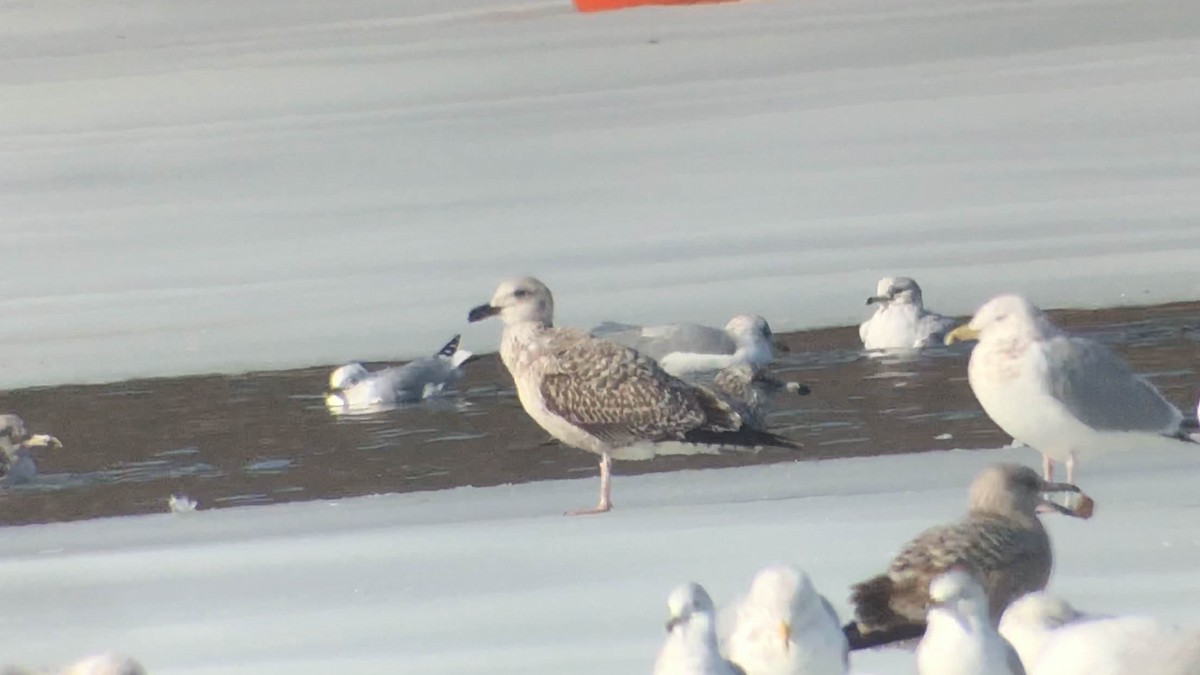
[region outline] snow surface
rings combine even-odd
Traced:
[[[969,479],[990,461],[1037,461],[1029,449],[959,451],[620,477],[615,484],[613,513],[572,519],[559,513],[592,497],[596,478],[575,480],[132,517],[6,528],[0,543],[0,653],[4,659],[30,664],[63,662],[87,653],[115,649],[135,655],[154,675],[356,673],[489,674],[574,673],[578,675],[649,672],[663,637],[667,595],[676,584],[692,579],[705,585],[720,607],[747,589],[754,572],[768,564],[785,561],[803,566],[845,619],[849,584],[882,570],[896,549],[921,528],[962,515]],[[1050,588],[1084,611],[1143,615],[1200,625],[1200,540],[1196,527],[1200,456],[1194,452],[1108,455],[1085,466],[1081,484],[1098,502],[1091,521],[1046,516],[1058,559]],[[854,672],[903,675],[913,672],[912,652],[892,649],[854,655]]]
[[[862,321],[862,300],[884,273],[921,278],[932,307],[964,314],[1001,290],[1021,291],[1046,307],[1152,303],[1197,298],[1200,202],[1200,18],[1193,0],[803,0],[576,14],[565,0],[282,0],[179,2],[168,0],[4,2],[0,24],[0,231],[7,259],[0,304],[0,386],[113,380],[136,376],[268,368],[418,356],[439,346],[504,276],[536,273],[558,293],[562,323],[694,321],[716,325],[735,312],[763,313],[778,331]],[[469,349],[494,348],[496,326],[466,333]]]

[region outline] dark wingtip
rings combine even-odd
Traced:
[[[874,648],[898,642],[923,637],[926,625],[909,623],[899,625],[885,629],[863,633],[859,624],[853,621],[842,627],[851,651]]]
[[[455,335],[452,339],[445,344],[434,356],[438,356],[453,357],[458,350],[460,342],[461,335]]]
[[[735,431],[722,431],[707,429],[697,429],[687,432],[683,437],[684,442],[702,445],[729,446],[752,448],[763,447],[774,447],[798,450],[804,448],[801,444],[773,433],[743,427]]]

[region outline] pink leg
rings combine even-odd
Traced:
[[[600,470],[600,478],[601,482],[599,503],[596,508],[567,511],[565,515],[584,515],[604,513],[611,509],[611,500],[610,495],[611,487],[610,483],[611,465],[612,461],[610,455],[603,453],[599,462]]]
[[[1054,461],[1047,454],[1043,454],[1043,473],[1044,479],[1048,482],[1053,481],[1054,471]]]
[[[1073,450],[1069,455],[1066,461],[1066,479],[1067,483],[1075,484],[1074,483],[1073,477],[1076,460],[1075,452]]]

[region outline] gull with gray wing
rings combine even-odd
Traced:
[[[690,323],[639,326],[613,323],[604,323],[591,330],[592,335],[626,346],[654,359],[670,374],[680,376],[698,372],[712,371],[738,365],[765,366],[775,358],[775,350],[788,351],[786,344],[776,338],[766,320],[762,316],[748,315],[736,315],[722,329]]]
[[[940,342],[944,334],[953,327],[953,319],[924,309],[922,290],[914,279],[902,277],[884,277],[878,281],[876,295],[867,298],[866,304],[877,307],[871,317],[860,325],[859,334],[866,350],[917,350]]]
[[[975,396],[989,417],[1011,437],[1043,453],[1043,476],[1051,481],[1055,461],[1066,462],[1067,482],[1073,481],[1076,462],[1085,453],[1167,444],[1184,447],[1175,441],[1190,440],[1183,428],[1183,414],[1104,345],[1089,339],[1069,336],[1054,326],[1036,306],[1019,295],[1001,295],[984,304],[969,322],[953,330],[944,340],[948,345],[960,340],[978,339],[968,364],[968,379]]]

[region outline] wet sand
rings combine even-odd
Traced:
[[[553,442],[523,414],[509,378],[494,354],[469,363],[457,396],[364,417],[333,417],[321,400],[330,366],[237,375],[149,379],[102,385],[33,388],[0,393],[0,412],[20,413],[32,432],[57,434],[66,447],[38,453],[39,482],[0,491],[4,525],[165,511],[168,495],[182,492],[199,501],[202,508],[500,484],[596,475],[594,456]],[[967,346],[931,349],[913,359],[871,358],[860,352],[856,326],[782,335],[792,351],[776,365],[778,375],[811,385],[811,396],[777,395],[771,429],[802,442],[804,449],[660,457],[646,462],[618,462],[613,471],[625,474],[957,448],[990,448],[1010,442],[981,412],[966,382]],[[1200,303],[1178,303],[1151,307],[1049,312],[1056,323],[1109,344],[1186,413],[1194,410],[1200,377]],[[592,486],[581,491],[581,504],[592,498]],[[1030,465],[1039,461],[1030,449]]]

